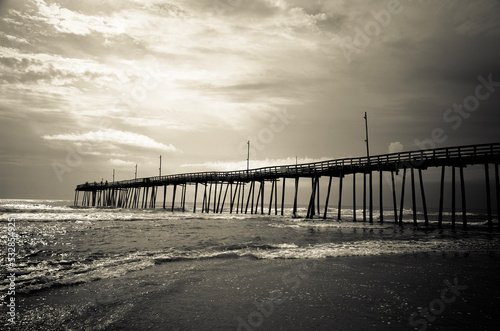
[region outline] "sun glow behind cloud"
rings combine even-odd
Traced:
[[[172,124],[172,129],[186,128],[185,122],[190,122],[192,130],[203,129],[209,123],[232,126],[236,129],[255,111],[272,110],[280,106],[300,102],[301,93],[299,88],[292,96],[283,81],[292,77],[297,70],[296,65],[287,60],[289,52],[299,53],[306,49],[314,50],[315,43],[294,33],[294,29],[303,29],[308,34],[318,33],[315,25],[327,17],[321,13],[311,15],[283,1],[258,1],[247,9],[247,4],[240,3],[229,16],[221,16],[214,3],[182,1],[167,6],[160,1],[90,2],[92,13],[83,4],[80,11],[76,6],[67,7],[50,1],[27,1],[31,6],[28,14],[12,8],[8,20],[20,28],[13,31],[21,36],[8,36],[12,38],[26,39],[35,44],[46,37],[49,30],[70,46],[55,53],[31,53],[14,49],[4,49],[2,53],[10,57],[29,60],[25,70],[33,76],[30,88],[42,90],[44,83],[50,85],[52,95],[65,95],[64,86],[72,85],[80,89],[70,97],[71,110],[64,104],[59,105],[70,115],[85,122],[85,114],[100,105],[99,116],[112,116],[118,109],[125,118],[133,118],[140,114],[141,119],[132,124],[126,119],[123,123],[141,127],[158,126],[153,119],[163,115],[164,108],[181,110],[164,125]],[[104,38],[104,52],[92,47],[80,52],[70,38],[77,37],[90,43],[95,38]],[[287,77],[273,77],[268,72],[278,64]],[[131,47],[134,56],[129,58],[114,51],[118,44],[122,50]],[[18,71],[12,75],[25,85],[27,76]],[[267,93],[261,92],[273,86]],[[29,27],[21,30],[21,25]]]

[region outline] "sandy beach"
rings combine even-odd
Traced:
[[[500,302],[500,290],[496,283],[500,255],[496,254],[472,253],[468,254],[422,253],[415,254],[299,260],[292,259],[260,260],[245,258],[166,262],[149,269],[130,273],[120,278],[99,280],[85,284],[51,289],[19,298],[19,323],[12,330],[367,330],[405,329],[452,330],[493,330],[499,321],[496,308]],[[442,291],[450,288],[442,297]]]

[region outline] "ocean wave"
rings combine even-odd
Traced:
[[[164,251],[135,252],[121,256],[107,256],[103,254],[95,254],[82,261],[63,259],[56,261],[45,261],[20,265],[16,272],[16,292],[25,294],[52,287],[75,285],[100,279],[118,277],[129,272],[141,270],[159,264],[193,260],[228,259],[246,258],[263,260],[276,259],[321,259],[354,256],[372,256],[394,254],[410,254],[430,252],[500,252],[500,245],[497,241],[485,240],[477,240],[471,241],[466,239],[450,240],[378,240],[335,243],[330,242],[299,246],[292,243],[286,244],[263,244],[245,243],[237,245],[220,246],[199,250],[179,250],[174,248]],[[0,293],[7,294],[8,282],[3,276]]]

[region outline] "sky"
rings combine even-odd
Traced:
[[[250,168],[366,155],[364,112],[368,114],[370,151],[372,155],[426,148],[498,142],[500,118],[500,2],[495,0],[462,1],[400,0],[347,1],[319,0],[89,0],[85,1],[3,0],[0,7],[0,198],[50,198],[71,199],[76,185],[89,181],[112,180],[114,168],[116,180],[134,179],[136,164],[139,177],[156,176],[162,155],[162,174],[246,169],[248,140],[250,141]]]

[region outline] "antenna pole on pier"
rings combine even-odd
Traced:
[[[247,173],[249,170],[249,165],[250,149],[250,141],[247,141],[248,148],[247,151]]]
[[[161,167],[162,157],[160,154],[159,158],[160,160],[159,171],[159,175],[161,178]]]
[[[113,169],[113,184],[115,181],[115,169]]]
[[[135,170],[135,179],[137,179],[137,165],[136,163]]]
[[[369,150],[369,146],[368,129],[367,114],[366,111],[364,116],[365,122],[366,138],[365,140],[367,149],[367,156],[369,159],[370,155]]]

